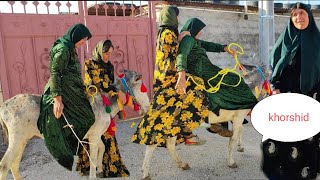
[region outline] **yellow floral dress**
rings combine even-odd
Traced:
[[[160,34],[158,38],[158,44],[156,54],[156,59],[153,84],[154,95],[149,109],[138,126],[136,131],[131,140],[135,143],[149,145],[157,144],[159,146],[166,147],[166,138],[178,136],[176,144],[184,142],[186,134],[187,136],[191,130],[198,127],[203,121],[207,121],[208,113],[208,103],[199,85],[203,85],[204,83],[202,79],[193,75],[186,73],[186,79],[191,75],[198,84],[188,81],[187,84],[186,94],[180,95],[175,92],[175,87],[178,77],[176,65],[176,57],[179,46],[177,36],[171,29],[164,29]]]
[[[111,95],[117,95],[116,88],[110,85],[114,82],[114,68],[110,61],[106,63],[96,60],[85,60],[85,68],[86,72],[85,77],[85,85],[87,86],[91,85],[95,85],[97,88],[109,93]],[[114,177],[128,177],[130,174],[121,158],[117,142],[115,136],[110,135],[109,132],[106,131],[101,138],[105,146],[105,151],[103,157],[103,178]],[[85,175],[89,172],[90,164],[87,154],[83,148],[78,155],[79,157],[76,170],[81,172],[81,175]],[[88,144],[85,144],[85,147],[90,153]],[[106,114],[106,116],[110,114]]]

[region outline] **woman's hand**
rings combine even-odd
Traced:
[[[62,102],[62,97],[60,96],[56,96],[53,98],[54,100],[53,112],[56,118],[59,119],[63,113],[64,106]]]
[[[186,94],[186,82],[185,75],[185,71],[181,71],[180,70],[179,75],[176,86],[175,85],[176,93],[181,94]]]
[[[190,35],[190,32],[188,31],[184,31],[180,33],[178,39],[179,43],[186,35]]]
[[[230,51],[227,45],[226,47],[225,45],[224,50],[224,51],[228,53],[233,56],[235,56],[237,52],[236,50],[230,48]]]
[[[118,98],[122,104],[125,104],[127,100],[126,101],[126,96],[120,89],[118,92]]]

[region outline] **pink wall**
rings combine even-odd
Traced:
[[[149,90],[150,98],[151,96],[154,60],[154,47],[155,23],[156,25],[154,3],[149,2],[150,9],[149,16],[136,17],[132,16],[105,16],[87,15],[87,9],[80,9],[78,15],[72,14],[28,14],[0,13],[0,80],[2,88],[4,100],[21,93],[32,93],[41,94],[46,83],[49,77],[49,61],[48,57],[50,48],[52,44],[58,37],[62,36],[69,27],[75,23],[85,23],[93,34],[93,38],[88,41],[88,48],[84,47],[79,50],[79,54],[82,64],[85,58],[90,58],[94,47],[99,40],[111,39],[115,47],[111,60],[115,66],[116,70],[116,74],[120,74],[124,69],[134,70],[142,73],[144,82]],[[79,7],[83,7],[82,3],[86,4],[86,1],[78,1]],[[130,111],[129,117],[134,116]],[[16,3],[21,3],[17,0]]]

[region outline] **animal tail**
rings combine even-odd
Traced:
[[[2,144],[7,144],[8,142],[8,131],[7,127],[4,122],[3,119],[2,114],[3,116],[2,110],[3,112],[3,106],[0,106],[0,122],[2,129],[1,131],[2,135]]]

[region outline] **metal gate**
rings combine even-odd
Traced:
[[[50,48],[55,40],[64,34],[71,25],[77,23],[84,23],[90,30],[93,36],[87,43],[87,45],[78,50],[82,65],[85,58],[90,58],[92,50],[99,41],[107,39],[111,39],[115,48],[111,60],[115,67],[116,74],[122,73],[123,69],[128,69],[137,71],[141,73],[145,84],[151,90],[153,74],[156,20],[155,3],[151,1],[146,5],[135,5],[131,0],[129,4],[122,3],[110,2],[99,3],[95,0],[95,4],[90,7],[87,6],[87,1],[77,1],[78,11],[73,13],[70,9],[74,6],[68,1],[53,1],[57,3],[51,1],[41,2],[47,11],[46,14],[39,14],[40,6],[38,1],[29,2],[25,1],[7,1],[8,5],[12,11],[8,13],[0,12],[0,77],[4,100],[21,93],[32,93],[41,94],[50,74],[49,69],[49,61],[48,57]],[[20,5],[23,9],[23,13],[14,13],[15,5]],[[67,11],[61,13],[62,5],[67,5]],[[50,13],[53,5],[57,9],[55,14]],[[29,13],[30,6],[34,6],[35,12]],[[148,91],[149,97],[151,97],[151,91]],[[128,117],[134,116],[131,112]]]

